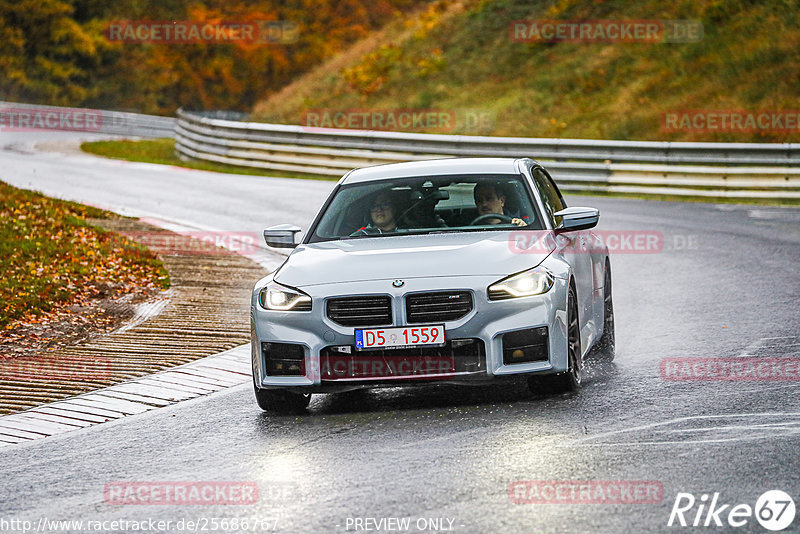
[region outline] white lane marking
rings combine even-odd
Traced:
[[[183,370],[178,374],[186,375],[192,377],[201,377],[203,376],[208,377],[224,387],[228,387],[240,384],[240,377],[237,376],[233,377],[226,375],[222,376],[222,373],[216,374],[210,370],[196,371]],[[197,374],[202,373],[204,374]]]
[[[569,445],[579,444],[583,446],[604,446],[673,445],[677,444],[684,445],[738,441],[748,441],[778,437],[792,436],[800,433],[800,413],[788,412],[759,412],[761,413],[725,414],[681,417],[665,421],[618,430],[608,432],[575,440]],[[671,440],[652,440],[653,436],[647,436],[651,439],[644,441],[619,441],[607,438],[633,434],[644,431],[650,431],[657,434],[662,434],[684,432],[714,432],[723,433],[735,431],[736,436],[701,439]],[[659,427],[673,426],[691,422],[697,422],[715,420],[756,419],[761,418],[778,418],[779,420],[771,423],[737,424],[717,426],[703,426],[687,429],[660,429]]]
[[[155,398],[132,394],[116,390],[110,390],[106,389],[95,392],[99,395],[120,399],[138,402],[144,404],[150,404],[161,407],[169,405],[170,402]]]
[[[164,400],[176,401],[187,400],[199,395],[178,389],[166,387],[165,385],[158,382],[146,381],[142,379],[134,383],[124,384],[119,390],[135,393],[140,392],[143,394],[160,398]]]
[[[785,335],[787,336],[763,337],[758,339],[750,343],[738,357],[750,357],[755,356],[756,349],[773,348],[771,349],[786,347],[800,346],[800,342],[798,336],[794,335]],[[780,340],[792,340],[795,342],[780,342]]]
[[[93,392],[89,394],[83,395],[79,398],[75,399],[75,402],[93,401],[108,406],[109,409],[132,415],[132,414],[141,413],[153,408],[154,406],[108,397]]]
[[[175,373],[168,376],[151,377],[152,380],[169,385],[180,386],[186,388],[187,391],[202,394],[209,393],[218,390],[219,387],[204,383],[195,382],[181,377]]]
[[[100,416],[68,410],[63,408],[58,408],[51,406],[44,406],[37,409],[36,412],[28,411],[23,413],[52,414],[69,420],[73,420],[91,423],[99,423],[106,422],[108,418]]]
[[[38,439],[46,436],[38,433],[34,433],[20,430],[12,428],[8,428],[0,426],[0,435],[11,438],[20,439],[28,441],[32,439]]]
[[[57,416],[43,413],[31,413],[18,416],[22,419],[30,419],[38,421],[45,421],[63,424],[68,426],[79,427],[90,426],[91,423],[84,421],[80,421],[61,416]]]
[[[197,369],[208,369],[230,374],[245,374],[249,375],[251,373],[252,365],[249,360],[245,363],[244,361],[224,363],[213,361],[203,362],[196,366]],[[249,344],[247,344],[248,350],[249,348]]]
[[[786,221],[793,222],[798,221],[798,214],[792,210],[781,211],[787,208],[777,207],[777,209],[768,210],[766,209],[754,209],[748,210],[748,217],[757,219]]]
[[[89,408],[96,408],[119,414],[119,417],[129,415],[133,415],[140,410],[129,410],[129,409],[113,405],[105,401],[106,398],[87,398],[82,396],[78,396],[70,400],[69,403],[78,406]]]
[[[597,439],[622,433],[644,430],[672,424],[694,420],[726,418],[756,417],[765,416],[796,416],[800,417],[800,413],[768,412],[761,412],[757,413],[731,414],[702,415],[696,416],[685,416],[664,421],[637,426],[624,429],[611,431],[592,436],[586,438],[582,438],[576,441],[583,441]]]
[[[51,408],[68,411],[78,414],[81,416],[91,417],[95,416],[107,419],[116,419],[124,416],[121,413],[112,411],[89,407],[82,405],[72,403],[68,401],[59,401],[54,403],[45,405],[36,409],[49,409]]]
[[[211,392],[213,390],[201,388],[186,386],[176,381],[163,380],[155,377],[148,377],[146,380],[142,380],[141,384],[149,385],[158,388],[162,388],[166,391],[177,391],[183,393],[184,395],[193,397],[196,396]]]
[[[692,428],[660,430],[654,431],[660,433],[694,433],[714,431],[749,430],[754,430],[763,428],[778,429],[782,429],[785,427],[789,427],[800,426],[800,421],[796,422],[778,423],[773,423],[750,425],[713,426]]]
[[[755,350],[762,345],[764,338],[762,338],[754,341],[749,344],[748,345],[743,352],[738,355],[738,357],[750,357]]]
[[[16,416],[13,420],[13,422],[32,423],[40,425],[43,430],[48,433],[54,433],[67,431],[81,428],[81,426],[75,424],[43,419],[24,415],[16,414]]]
[[[168,390],[165,388],[155,387],[137,382],[129,382],[120,384],[116,387],[116,391],[120,391],[134,394],[153,398],[173,403],[182,400],[186,400],[194,397],[174,390]]]
[[[207,387],[214,390],[226,387],[232,383],[239,383],[236,381],[231,381],[223,380],[217,377],[212,378],[205,375],[201,375],[184,372],[174,372],[172,373],[164,373],[169,375],[170,380],[175,380],[176,382],[180,380],[186,381],[188,383],[196,384],[200,387]]]
[[[112,420],[145,412],[185,400],[209,394],[250,381],[250,344],[244,344],[233,349],[164,371],[84,394],[26,410],[22,412],[0,417],[0,447],[22,443],[60,433],[77,430]]]
[[[21,432],[32,435],[38,435],[38,437],[50,436],[54,432],[50,432],[48,428],[41,425],[33,425],[29,424],[24,421],[20,423],[19,419],[11,419],[13,420],[3,422],[0,426],[0,430],[7,434],[15,435]],[[11,417],[10,415],[6,417]]]

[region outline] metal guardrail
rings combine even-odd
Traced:
[[[64,130],[137,137],[176,137],[176,151],[181,157],[265,169],[331,176],[340,176],[352,168],[395,162],[461,156],[482,156],[531,157],[545,163],[564,190],[620,193],[741,198],[800,199],[800,144],[630,142],[622,141],[465,136],[315,128],[299,126],[243,122],[244,113],[222,111],[198,113],[179,110],[176,118],[113,111],[0,102],[0,130]],[[51,128],[46,123],[20,128],[20,115],[30,111],[27,120],[45,120],[49,117],[56,121]],[[81,114],[94,116],[92,127],[76,128],[69,118]],[[67,116],[65,124],[57,120]]]
[[[175,128],[176,149],[181,157],[263,169],[332,176],[340,176],[352,168],[402,161],[461,156],[531,157],[544,163],[564,190],[680,196],[791,199],[800,199],[800,144],[647,142],[466,136],[316,128],[288,125],[243,122],[241,114],[201,113],[178,110]]]
[[[73,108],[6,102],[0,102],[0,131],[67,131],[154,138],[159,137],[173,137],[175,126],[175,118],[149,115],[136,113],[85,108]]]

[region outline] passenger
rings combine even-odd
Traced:
[[[478,183],[475,187],[473,193],[476,206],[478,210],[478,216],[493,214],[506,215],[504,208],[506,203],[506,195],[502,191],[499,186],[489,183]],[[520,226],[524,226],[528,225],[521,219],[515,217],[511,219],[511,223]],[[503,221],[498,218],[485,220],[486,224],[499,224]]]
[[[357,230],[353,235],[369,235],[376,234],[391,233],[397,230],[397,224],[395,220],[395,216],[396,206],[388,192],[381,192],[376,195],[371,204],[370,211],[370,218],[371,222],[367,225]]]

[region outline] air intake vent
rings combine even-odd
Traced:
[[[392,324],[391,300],[389,296],[363,296],[359,297],[338,298],[327,300],[327,317],[341,326],[380,326]]]
[[[502,300],[514,298],[514,296],[503,290],[489,289],[488,292],[488,296],[489,300]]]
[[[542,326],[537,328],[520,330],[506,333],[502,335],[503,361],[504,364],[511,364],[536,361],[546,361],[549,357],[549,346],[548,327]]]
[[[473,308],[472,294],[468,291],[458,291],[454,292],[439,292],[410,294],[406,298],[406,317],[408,323],[431,323],[458,320],[467,315]]]
[[[266,374],[269,376],[305,376],[305,351],[302,345],[294,344],[266,342],[261,342],[262,352],[266,368]]]

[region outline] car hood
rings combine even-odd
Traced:
[[[365,238],[300,245],[296,248],[273,278],[280,283],[299,288],[316,285],[370,280],[487,275],[505,276],[536,266],[544,260],[554,248],[544,239],[541,245],[525,248],[519,246],[521,238],[529,241],[538,238],[541,232],[531,231],[497,232],[499,231]]]

